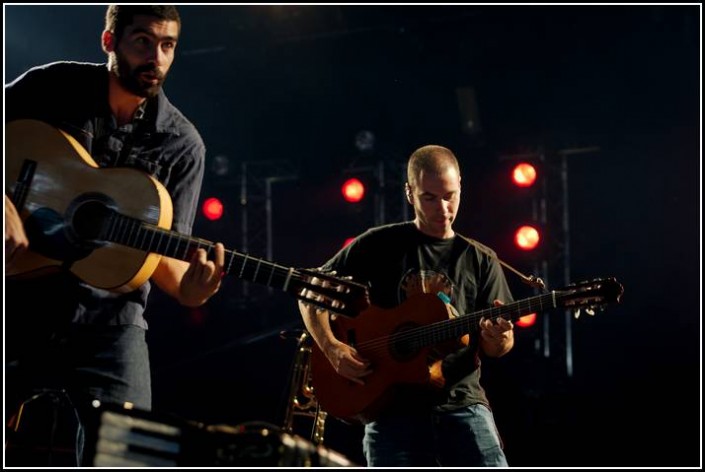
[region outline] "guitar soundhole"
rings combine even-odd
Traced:
[[[419,351],[419,348],[413,336],[407,332],[416,327],[416,325],[408,323],[401,326],[392,334],[390,343],[391,349],[390,355],[396,362],[402,362],[407,361],[417,355]]]
[[[30,244],[30,249],[35,252],[45,257],[61,261],[76,261],[82,259],[90,254],[90,250],[77,244],[68,234],[64,219],[62,215],[50,208],[45,207],[34,211],[25,221],[25,228]]]
[[[68,211],[67,220],[71,223],[70,227],[77,238],[85,242],[89,242],[98,243],[106,238],[108,220],[113,211],[107,204],[106,196],[100,195],[87,194],[74,201]]]

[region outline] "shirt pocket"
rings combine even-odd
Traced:
[[[161,181],[160,176],[162,172],[162,165],[147,157],[136,156],[132,156],[127,163],[129,166],[145,172]]]
[[[131,167],[141,170],[147,173],[158,180],[164,185],[168,182],[169,168],[168,162],[167,149],[164,145],[164,140],[155,135],[146,135],[139,138],[133,143],[131,148],[125,161],[125,165]]]

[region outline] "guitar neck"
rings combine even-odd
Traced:
[[[499,317],[513,321],[532,313],[541,312],[558,307],[561,303],[561,296],[559,292],[554,291],[539,295],[504,305],[485,309],[452,319],[445,320],[430,324],[418,329],[421,331],[415,339],[418,347],[423,347],[462,337],[463,335],[473,333],[479,329],[479,322],[481,318],[490,319],[494,322]]]
[[[104,230],[101,239],[145,251],[185,261],[189,261],[195,251],[202,248],[206,250],[208,256],[212,255],[216,243],[203,239],[191,237],[144,222],[112,211]],[[226,249],[224,273],[234,275],[240,279],[261,284],[288,292],[295,292],[300,286],[299,282],[301,275],[293,268],[287,267],[231,250]]]

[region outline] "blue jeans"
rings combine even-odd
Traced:
[[[14,435],[25,450],[37,449],[58,450],[57,444],[75,444],[76,463],[63,463],[54,454],[40,458],[22,454],[23,449],[18,446],[17,453],[8,458],[8,465],[29,466],[71,466],[82,465],[84,443],[91,443],[96,432],[91,428],[96,412],[92,402],[98,400],[103,404],[122,406],[126,402],[132,403],[136,409],[151,410],[151,387],[149,357],[145,330],[133,325],[117,326],[73,325],[67,329],[49,336],[37,336],[40,341],[33,344],[29,341],[24,354],[6,365],[5,424],[19,420],[12,428],[18,430]],[[36,438],[41,438],[43,444],[34,444]]]
[[[485,405],[477,404],[456,410],[445,412],[434,412],[427,415],[412,415],[400,417],[386,417],[365,425],[363,448],[368,467],[508,467],[507,462],[492,413]]]

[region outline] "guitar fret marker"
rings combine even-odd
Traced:
[[[249,256],[246,254],[239,274],[239,278],[242,278],[247,260]]]
[[[140,233],[142,234],[142,238],[140,244],[140,249],[144,250],[148,249],[145,247],[146,239],[149,234],[149,231],[145,228],[140,228]]]
[[[133,229],[134,223],[132,220],[128,220],[126,225],[125,240],[125,244],[129,246],[133,233]]]
[[[151,236],[150,241],[148,245],[148,250],[152,251],[154,247],[153,245],[154,237],[156,233],[157,232],[152,229],[152,230],[150,230]]]
[[[256,280],[257,275],[259,271],[262,260],[261,257],[258,261],[254,274],[252,278],[252,281],[255,282]]]
[[[160,248],[161,248],[164,232],[160,230],[157,230],[159,234],[159,239],[157,243],[157,252],[162,252]]]
[[[289,282],[292,274],[293,274],[293,268],[289,268],[287,276],[285,282],[283,286],[283,290],[286,291],[288,287]]]
[[[271,283],[274,272],[275,267],[273,264],[270,271],[270,274],[266,285],[269,286],[271,286]]]
[[[116,236],[116,242],[123,243],[124,239],[123,238],[124,230],[125,230],[123,222],[123,221],[122,217],[118,222],[118,233]]]
[[[141,230],[138,225],[134,232],[134,242],[130,245],[134,248],[139,248],[139,243],[141,232]]]
[[[166,245],[163,251],[165,256],[170,256],[169,247],[170,244],[172,240],[173,239],[171,234],[167,234],[167,238]]]
[[[187,240],[184,239],[185,244],[182,260],[186,260],[188,255],[190,245],[189,245]]]
[[[111,214],[111,215],[109,219],[107,239],[108,241],[112,241],[115,228],[116,219],[115,214]]]
[[[229,263],[226,270],[225,271],[226,273],[230,273],[231,267],[233,262],[235,258],[236,252],[232,250]]]
[[[129,246],[133,246],[135,242],[130,242],[132,237],[134,236],[136,232],[134,227],[135,225],[135,221],[131,221],[130,224],[130,228],[128,234],[127,245]],[[136,238],[133,240],[136,241]]]

